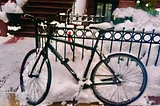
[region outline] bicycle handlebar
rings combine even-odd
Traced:
[[[33,20],[34,22],[41,23],[41,22],[47,25],[49,25],[49,22],[48,24],[46,20],[43,20],[39,18],[37,18],[32,15],[28,14],[24,14],[25,19],[26,18],[29,18]]]
[[[42,22],[43,24],[48,26],[49,27],[55,28],[57,24],[58,23],[52,24],[48,23],[47,20],[43,20],[32,15],[28,14],[24,14],[25,19],[26,18],[28,18],[33,19],[31,20],[37,24]]]
[[[24,17],[34,19],[36,18],[32,15],[28,14],[24,14]]]

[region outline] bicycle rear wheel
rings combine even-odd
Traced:
[[[36,49],[34,49],[29,52],[28,53],[25,57],[22,63],[20,75],[20,81],[21,91],[26,93],[26,97],[28,104],[32,105],[36,105],[41,103],[46,97],[49,91],[49,90],[51,83],[51,68],[49,60],[46,57],[44,52],[36,53]],[[37,64],[36,64],[34,69],[32,75],[30,75],[32,68],[33,68],[36,61],[37,61]],[[40,55],[38,62],[37,59]]]
[[[121,53],[117,53],[107,56],[109,57],[105,60],[102,60],[96,65],[91,74],[91,78],[92,84],[91,86],[96,97],[105,104],[108,104],[116,106],[123,106],[131,103],[138,99],[142,94],[144,91],[146,87],[147,81],[147,73],[145,68],[142,62],[137,58],[129,54]],[[111,72],[112,69],[115,72]]]

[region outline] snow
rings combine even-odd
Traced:
[[[125,30],[132,30],[134,27],[136,31],[143,31],[141,30],[145,29],[145,31],[150,31],[151,33],[154,28],[157,31],[155,32],[160,32],[160,16],[153,16],[144,11],[140,9],[137,9],[129,7],[127,8],[117,8],[113,13],[114,17],[114,21],[116,18],[120,18],[131,17],[132,15],[133,19],[133,22],[132,22],[129,20],[127,20],[123,23],[121,23],[116,25],[110,24],[113,25],[109,27],[115,27],[115,30],[123,30],[124,26],[125,28]],[[107,23],[105,22],[107,24],[102,23],[101,25],[94,24],[95,27],[101,27],[99,28],[107,29],[108,27]],[[112,22],[108,23],[109,24]],[[92,26],[93,28],[93,25]]]
[[[27,0],[17,0],[17,4],[13,2],[11,4],[10,0],[8,2],[3,5],[1,5],[2,11],[0,11],[0,20],[4,21],[6,23],[9,21],[7,16],[6,13],[13,13],[22,14],[23,12],[22,8],[21,8]]]
[[[11,92],[11,87],[13,90],[18,88],[16,87],[19,87],[19,71],[21,64],[22,61],[25,55],[30,49],[34,48],[34,39],[32,38],[25,38],[24,40],[20,40],[16,43],[10,44],[3,44],[8,40],[13,38],[6,37],[8,38],[6,38],[0,37],[0,41],[1,41],[0,45],[1,49],[0,54],[4,55],[0,55],[0,71],[1,69],[0,79],[2,79],[7,80],[6,81],[0,89],[1,93],[0,94],[4,96],[0,100],[0,102],[5,101],[3,103],[8,105],[9,103],[8,99],[6,99]],[[76,84],[76,82],[72,76],[70,74],[65,68],[61,66],[60,62],[55,62],[55,56],[50,53],[49,52],[49,56],[52,67],[52,76],[53,76],[51,88],[47,97],[43,103],[39,106],[43,105],[50,104],[53,102],[58,102],[62,101],[73,100],[73,98],[78,91],[81,86],[81,82],[80,84]],[[158,96],[160,95],[158,91],[160,90],[160,86],[159,82],[160,82],[159,72],[160,66],[156,67],[152,65],[147,67],[146,66],[149,78],[148,85],[146,90],[142,97],[132,104],[141,105],[150,105],[146,102],[148,102],[147,95],[153,96]],[[89,55],[90,53],[87,49],[85,52],[85,56],[83,60],[81,60],[81,56],[79,54],[81,53],[81,49],[77,48],[76,49],[76,58],[75,62],[69,61],[69,64],[73,67],[79,78],[82,78],[83,73],[82,69],[83,70],[86,65],[87,61],[90,57]],[[92,90],[91,89],[88,89],[81,91],[79,95],[77,97],[79,103],[88,103],[98,101],[93,94]],[[16,97],[19,101],[20,99],[20,104],[22,105],[26,104],[26,98],[25,100],[26,92],[22,93],[21,94],[20,87],[16,93]],[[72,59],[72,53],[70,50],[69,46],[67,46],[67,56],[68,56],[71,61]],[[62,47],[57,49],[60,51],[63,51],[63,44],[59,43],[58,45]],[[98,61],[97,59],[95,59],[93,64],[91,68],[91,70]],[[91,42],[85,42],[88,44]]]
[[[3,5],[2,6],[2,11],[8,13],[23,13],[23,11],[20,6],[19,6],[13,2],[12,3],[9,1]]]
[[[16,2],[19,7],[23,7],[24,5],[28,0],[16,0]]]
[[[133,15],[132,13],[133,12],[129,10],[124,8],[117,8],[117,9],[113,11],[114,20],[117,18],[125,18],[127,15],[129,17]]]
[[[21,29],[21,26],[8,26],[8,30],[11,30],[16,31]]]
[[[102,23],[96,24],[90,24],[89,27],[91,28],[95,28],[93,27],[98,28],[105,30],[106,30],[113,27],[114,26],[110,23],[106,22]],[[95,25],[96,25],[96,26],[95,27]],[[105,27],[104,28],[104,26],[105,26]]]

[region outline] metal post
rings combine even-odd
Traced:
[[[155,34],[155,29],[153,29],[151,36],[149,48],[147,58],[146,63],[146,67],[148,64],[150,55],[152,44],[153,39]]]

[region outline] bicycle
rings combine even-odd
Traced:
[[[95,96],[102,102],[106,104],[117,106],[123,106],[131,103],[138,99],[141,96],[145,89],[147,84],[147,73],[144,65],[139,59],[132,55],[128,53],[110,53],[107,57],[102,53],[97,50],[97,46],[100,39],[102,37],[106,34],[104,30],[99,30],[99,34],[96,41],[94,46],[92,47],[80,44],[57,38],[52,35],[55,29],[56,29],[56,25],[52,25],[31,15],[25,14],[25,17],[32,19],[35,24],[36,29],[35,32],[36,48],[28,52],[24,59],[22,63],[20,75],[20,84],[22,92],[28,92],[27,98],[27,102],[32,105],[36,105],[41,103],[46,97],[49,91],[51,83],[52,76],[51,71],[51,67],[50,62],[48,56],[48,50],[49,48],[52,52],[61,63],[61,64],[65,66],[77,82],[82,81],[85,83],[80,87],[83,89],[91,88]],[[50,42],[51,40],[60,42],[86,49],[91,51],[90,58],[84,72],[83,79],[78,78],[74,70],[70,67],[68,63],[69,59],[67,58],[63,58],[60,54],[56,49],[56,48],[52,46]],[[49,34],[46,35],[47,39],[43,48],[42,46],[41,48],[40,37],[37,29],[38,23],[42,23],[46,25],[48,29]],[[96,64],[91,73],[90,78],[88,78],[88,73],[94,57],[95,53],[99,56],[100,61]],[[91,84],[86,83],[87,81],[91,81]]]

